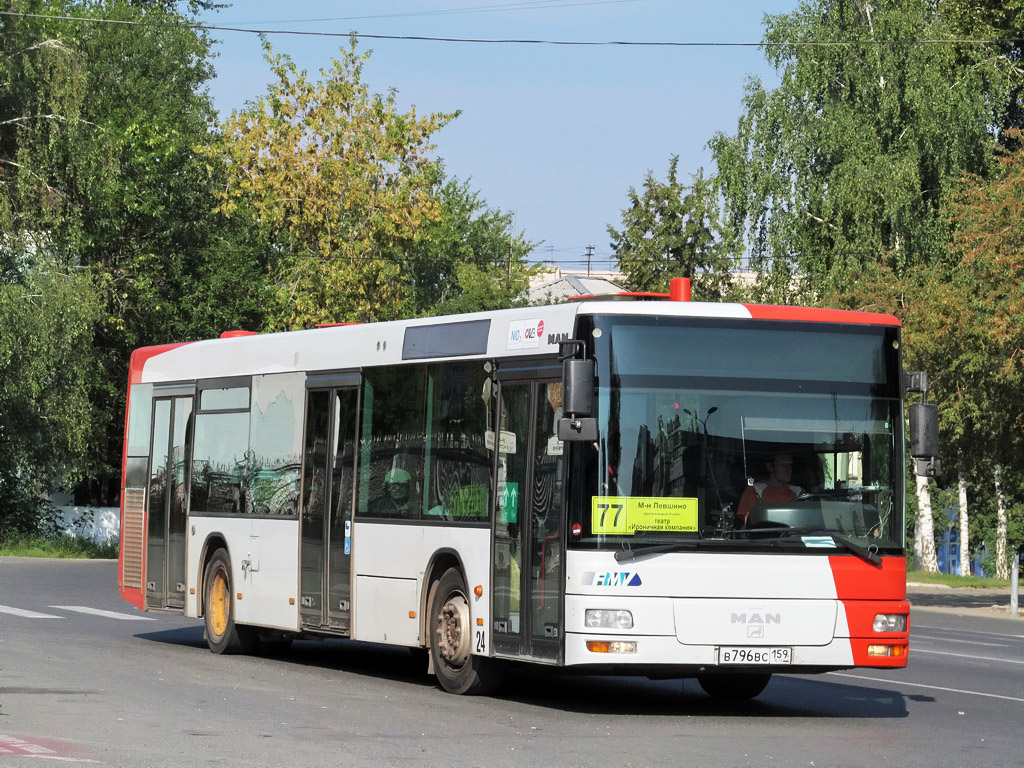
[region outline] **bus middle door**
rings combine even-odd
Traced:
[[[326,629],[346,635],[351,632],[351,550],[352,516],[355,487],[358,409],[358,375],[336,377],[322,382],[312,376],[307,382],[308,387],[332,383],[338,386],[307,390],[303,500],[301,527],[300,586],[301,590],[300,613],[303,628]]]

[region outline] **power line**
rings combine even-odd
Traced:
[[[232,32],[265,35],[282,35],[311,37],[483,44],[506,44],[593,47],[609,46],[630,47],[751,47],[768,48],[791,47],[905,47],[921,45],[983,45],[1024,43],[1024,38],[997,38],[989,39],[967,38],[897,40],[771,41],[636,41],[612,40],[600,41],[503,38],[474,38],[410,35],[392,35],[351,32],[347,33],[336,32],[233,27],[186,22],[174,23],[125,20],[90,17],[39,14],[0,10],[0,16],[117,25],[141,28],[185,28],[201,31]]]
[[[383,14],[297,19],[248,21],[225,22],[236,24],[273,24],[314,23],[361,20],[403,18],[452,15],[460,15],[477,13],[517,11],[545,10],[555,8],[632,3],[640,0],[526,0],[521,2],[475,6],[460,8]]]

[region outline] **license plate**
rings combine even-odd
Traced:
[[[718,664],[723,665],[759,665],[792,664],[792,647],[728,647],[724,646],[719,648]]]

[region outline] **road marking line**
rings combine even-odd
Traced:
[[[912,646],[911,650],[916,653],[920,653],[949,656],[977,660],[1024,665],[1024,661],[977,656],[947,652],[919,649]]]
[[[977,631],[973,630],[965,630],[916,624],[912,624],[912,631],[915,629],[924,629],[949,632],[954,632],[973,635],[982,635],[1015,639],[1024,639],[1024,635],[1017,635],[1001,633]]]
[[[71,611],[121,620],[132,620],[155,621],[156,619],[148,617],[126,614],[83,606],[55,606],[48,606],[55,609]]]
[[[877,678],[851,674],[835,672],[831,672],[826,674],[837,676],[863,680],[887,683],[894,686],[907,686],[965,694],[1020,702],[1024,703],[1024,698],[1013,697],[989,693],[922,684],[913,683],[901,681],[895,681],[890,678]]]
[[[951,643],[968,644],[982,646],[1004,648],[1008,648],[1013,647],[1009,644],[1003,643],[989,643],[977,641],[961,640],[939,636],[929,635],[921,635],[921,633],[915,633],[914,639],[922,638],[926,640]]]
[[[7,606],[0,605],[0,613],[4,613],[27,618],[41,618],[60,619],[65,617],[25,610]]]
[[[84,763],[102,765],[107,765],[100,761],[91,759],[62,756],[41,755],[33,754],[26,755],[18,755],[19,757],[34,758],[58,761],[80,763]]]

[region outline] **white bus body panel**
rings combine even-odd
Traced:
[[[558,341],[573,337],[577,314],[665,316],[670,317],[710,317],[751,319],[751,313],[744,305],[694,302],[595,302],[521,308],[485,313],[356,325],[198,341],[167,350],[145,361],[140,381],[153,382],[299,371],[324,371],[428,361],[424,359],[402,360],[405,331],[409,327],[430,326],[490,319],[486,353],[466,356],[429,358],[433,362],[479,358],[503,358],[558,354]],[[515,334],[524,329],[536,333],[532,337],[521,338]]]
[[[242,598],[234,601],[236,623],[294,631],[299,630],[298,590],[298,555],[299,521],[294,519],[251,518],[243,516],[225,516],[215,517],[193,516],[189,518],[188,555],[188,590],[185,612],[188,616],[198,617],[203,586],[202,557],[205,544],[213,533],[221,535],[225,540],[230,558],[232,583],[236,594],[241,593]]]
[[[619,564],[611,552],[568,551],[566,558],[565,665],[592,664],[656,665],[716,665],[718,646],[792,646],[794,665],[852,666],[853,661],[845,610],[836,593],[835,583],[827,557],[747,554],[666,553]],[[634,618],[631,630],[586,628],[586,609],[629,610]],[[636,654],[593,653],[586,648],[587,639],[637,641]]]
[[[420,637],[421,611],[427,610],[425,590],[431,586],[424,582],[426,571],[435,554],[443,551],[454,552],[462,564],[470,603],[471,625],[477,628],[477,619],[483,619],[483,629],[490,628],[489,600],[490,588],[490,529],[483,527],[449,527],[408,524],[385,524],[365,521],[354,524],[353,532],[352,571],[355,575],[352,639],[392,644],[414,646],[423,644],[426,640]],[[482,586],[482,597],[476,597],[472,592],[477,585]]]

